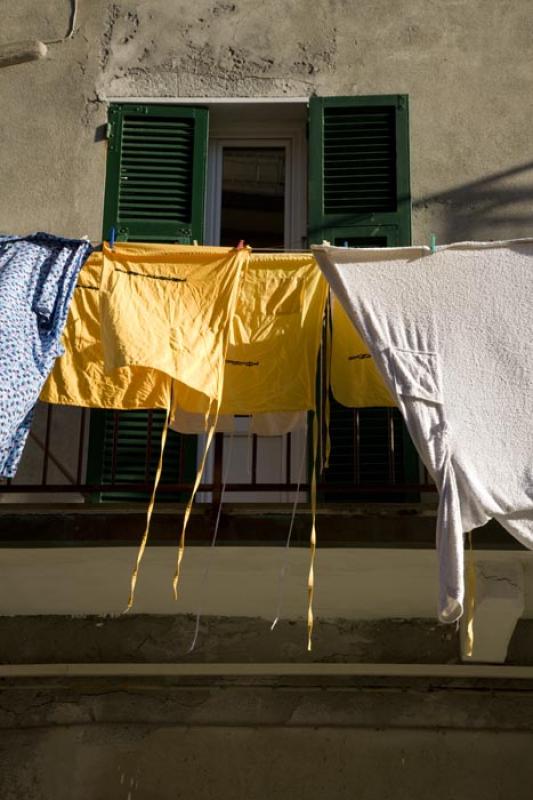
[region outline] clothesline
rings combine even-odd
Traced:
[[[355,249],[360,251],[371,250],[387,251],[393,250],[416,250],[432,254],[447,249],[457,249],[475,246],[480,249],[489,249],[507,246],[527,244],[533,242],[533,237],[524,237],[519,239],[507,240],[490,240],[481,242],[465,241],[442,244],[437,246],[432,240],[429,245],[423,244],[404,246],[394,246],[385,248],[378,246],[352,248],[349,244],[337,245],[331,245],[329,241],[324,240],[321,244],[314,244],[309,248],[292,248],[256,247],[249,243],[244,244],[251,252],[258,253],[287,254],[307,256],[313,256],[322,247],[327,247],[333,249]],[[218,247],[222,249],[238,249],[238,244],[233,247],[207,244],[201,245],[197,242],[185,244],[177,242],[167,243],[173,245],[207,247]],[[109,240],[93,241],[85,238],[95,251],[100,251],[104,243],[111,247]],[[136,242],[116,240],[115,244],[133,244]],[[157,244],[164,248],[165,244],[154,241],[149,244]]]
[[[311,249],[294,248],[273,248],[255,247],[252,245],[247,244],[246,246],[250,248],[252,252],[258,253],[287,254],[308,256],[312,256],[313,253]],[[105,240],[96,242],[90,241],[91,245],[95,251],[101,250],[104,243],[110,245],[109,241]],[[190,246],[196,246],[200,247],[204,245],[193,245],[192,242]],[[115,242],[118,244],[123,244],[128,242]],[[219,245],[211,245],[214,247]],[[179,244],[177,241],[175,244]],[[161,246],[165,246],[162,243]],[[229,246],[228,249],[232,249]]]

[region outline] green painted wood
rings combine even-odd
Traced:
[[[309,128],[308,243],[321,243],[324,239],[337,246],[360,247],[406,246],[411,244],[411,218],[408,97],[404,95],[336,97],[314,97],[309,100]],[[358,482],[363,490],[365,485],[409,482],[418,483],[418,456],[398,412],[384,409],[346,409],[331,398],[331,430],[332,453],[325,480],[332,487],[323,494],[323,499],[331,501],[414,500],[413,496],[399,495],[389,492],[348,495],[335,491],[335,484]],[[392,431],[394,442],[394,459],[387,458]]]
[[[208,109],[163,105],[112,104],[109,110],[109,130],[103,232],[107,238],[111,227],[115,227],[117,240],[169,242],[185,243],[202,240],[207,159]]]
[[[152,104],[112,104],[109,109],[108,146],[104,207],[103,235],[107,240],[111,227],[115,228],[117,241],[147,241],[174,243],[202,242],[207,159],[208,125],[208,109]],[[93,411],[91,416],[87,476],[90,483],[139,483],[153,481],[159,455],[164,412],[135,411],[123,412]],[[169,431],[161,485],[193,480],[196,472],[197,436],[185,436]],[[96,498],[107,501],[146,500],[149,495],[122,491],[118,489]],[[182,493],[175,495],[164,495],[167,502],[184,500]],[[114,454],[112,445],[114,435],[119,443]]]
[[[408,97],[404,95],[385,96],[335,97],[312,97],[309,103],[309,213],[308,234],[310,243],[320,243],[325,239],[331,241],[341,235],[366,237],[369,229],[387,228],[391,238],[399,245],[411,244],[411,218]]]
[[[145,483],[150,486],[154,480],[160,453],[161,438],[165,416],[163,411],[138,411],[116,412],[97,410],[91,413],[91,445],[94,449],[93,466],[97,470],[95,475],[88,476],[89,481],[118,484],[115,490],[98,494],[95,500],[121,502],[130,501],[147,502],[151,492],[133,492],[120,488],[120,484]],[[181,435],[169,429],[167,440],[160,485],[176,484],[185,481],[192,481],[196,473],[196,437]],[[163,500],[167,502],[178,502],[185,499],[183,493],[164,493]],[[113,440],[117,442],[113,450]]]

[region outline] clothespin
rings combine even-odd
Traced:
[[[245,246],[245,241],[241,239],[238,243],[236,247],[237,250],[243,249]]]
[[[348,241],[345,240],[343,243],[343,247],[346,248],[348,248],[349,244],[348,246]]]
[[[114,226],[110,228],[109,239],[109,243],[112,250],[114,249],[115,239],[116,241],[116,235],[115,228]]]
[[[436,252],[436,238],[435,234],[431,234],[430,245],[431,254],[435,254]]]
[[[330,246],[330,242],[327,240],[323,239],[322,244],[324,246]]]
[[[193,246],[198,246],[198,241],[199,240],[195,239],[193,241]]]

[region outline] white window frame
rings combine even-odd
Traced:
[[[281,120],[273,113],[271,122],[259,124],[217,123],[210,125],[208,144],[207,180],[205,201],[204,244],[215,246],[220,245],[221,210],[223,165],[223,151],[225,147],[282,147],[285,152],[284,250],[307,249],[307,143],[305,122],[298,123]],[[282,491],[278,493],[269,493],[268,502],[284,503],[293,501],[294,494]],[[205,462],[204,481],[209,482],[213,473],[214,451],[212,447]],[[295,436],[295,448],[305,447],[306,432],[298,432]],[[257,497],[247,492],[246,499],[250,502],[268,501],[258,488]],[[211,493],[206,492],[197,494],[197,503],[211,502]],[[205,435],[200,435],[198,441],[198,462],[205,443]],[[280,467],[282,473],[284,463],[282,454]],[[299,500],[304,501],[306,496],[303,492]],[[297,467],[293,473],[293,479],[298,471]],[[282,439],[284,447],[286,437]]]
[[[284,249],[305,249],[307,245],[306,213],[307,197],[307,145],[304,126],[286,128],[281,123],[265,133],[265,126],[239,126],[233,129],[228,126],[217,126],[209,136],[205,222],[205,244],[218,245],[220,241],[223,153],[224,147],[279,147],[285,150],[285,190]]]

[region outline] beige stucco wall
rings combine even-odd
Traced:
[[[179,602],[173,600],[171,586],[176,557],[175,547],[148,548],[140,574],[134,612],[160,614],[195,613],[200,605],[204,614],[272,618],[277,614],[280,569],[286,563],[289,569],[283,588],[283,619],[302,619],[306,615],[308,551],[297,547],[286,556],[283,548],[256,547],[188,548],[183,565]],[[135,562],[136,548],[104,548],[3,549],[0,564],[0,615],[63,614],[121,614],[126,607],[131,572]],[[326,549],[319,552],[316,567],[315,613],[320,618],[372,619],[396,617],[434,617],[437,603],[437,573],[435,552],[426,550],[402,551]],[[203,577],[207,566],[210,570],[208,581]]]
[[[138,582],[134,612],[142,614],[195,614],[200,607],[204,615],[274,619],[278,607],[280,573],[284,564],[287,571],[282,590],[282,618],[288,620],[304,619],[307,611],[307,574],[310,558],[306,548],[294,548],[287,553],[280,547],[220,547],[213,551],[208,548],[191,546],[187,549],[182,571],[179,600],[174,602],[171,589],[176,559],[176,548],[152,547],[146,551]],[[0,615],[120,615],[126,607],[131,574],[137,553],[137,548],[126,547],[72,548],[11,548],[0,551]],[[395,618],[423,618],[436,620],[438,575],[435,550],[326,548],[318,551],[315,573],[316,586],[314,608],[317,619],[377,620]],[[476,550],[476,559],[493,565],[495,574],[505,565],[521,563],[524,571],[524,618],[533,618],[533,553],[523,551],[501,552]]]
[[[533,216],[530,132],[533,79],[530,53],[533,25],[529,0],[447,0],[443,4],[421,0],[362,0],[356,4],[340,0],[318,0],[310,2],[199,0],[193,3],[149,0],[118,2],[79,0],[76,31],[73,39],[50,46],[47,60],[1,69],[0,180],[4,189],[0,203],[0,228],[8,233],[39,229],[100,239],[106,145],[99,127],[105,120],[107,97],[165,97],[171,101],[188,96],[307,96],[311,95],[408,93],[411,105],[411,143],[415,241],[427,242],[431,230],[442,243],[463,238],[490,239],[529,235]],[[69,0],[53,0],[43,3],[21,0],[2,10],[0,44],[33,37],[43,40],[56,39],[68,31]]]

